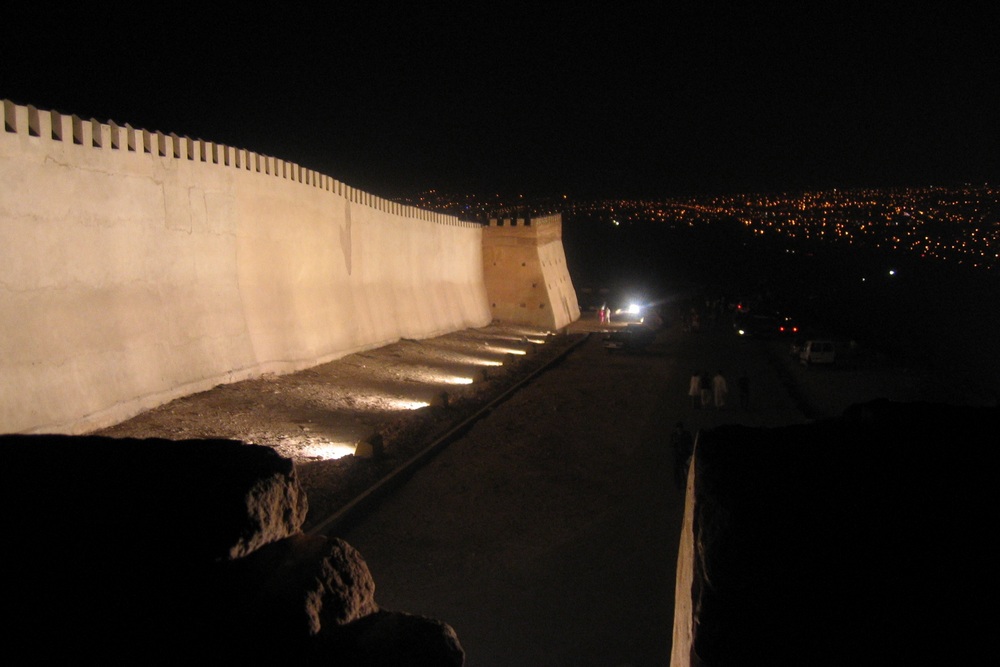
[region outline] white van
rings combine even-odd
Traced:
[[[802,365],[819,364],[832,364],[835,360],[835,347],[833,341],[827,340],[808,340],[802,345],[799,355],[799,360]]]

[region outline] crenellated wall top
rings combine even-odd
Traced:
[[[483,229],[492,237],[499,238],[504,237],[533,238],[540,242],[561,239],[562,217],[561,212],[547,215],[516,217],[499,217],[489,219],[489,224]]]
[[[128,124],[120,125],[113,121],[103,123],[94,119],[85,120],[75,115],[68,115],[52,110],[41,110],[31,105],[19,105],[3,98],[1,112],[4,132],[47,141],[65,142],[98,150],[117,151],[217,165],[221,168],[237,169],[279,178],[324,190],[343,197],[352,202],[403,217],[430,221],[440,224],[467,227],[482,227],[480,223],[461,220],[454,216],[394,202],[350,186],[326,175],[285,160],[204,140],[132,127]]]
[[[561,213],[555,213],[538,216],[504,217],[489,218],[489,227],[538,227],[555,224],[561,224]]]

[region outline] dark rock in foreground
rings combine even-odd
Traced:
[[[2,604],[5,651],[30,657],[32,663],[97,660],[105,664],[196,663],[202,662],[259,664],[291,660],[297,664],[380,665],[404,664],[463,665],[465,656],[452,628],[439,621],[381,609],[374,599],[375,585],[361,554],[340,539],[302,534],[308,506],[292,463],[269,448],[225,440],[179,441],[36,435],[0,435],[0,485],[3,495],[3,524],[6,530]],[[408,655],[407,662],[394,662],[400,655]]]
[[[879,401],[852,407],[839,419],[781,428],[721,427],[701,434],[696,448],[694,481],[689,487],[690,534],[682,538],[673,665],[689,665],[895,665],[972,664],[992,651],[992,606],[995,590],[992,530],[997,520],[992,462],[998,422],[997,409]]]

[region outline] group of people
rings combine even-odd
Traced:
[[[714,405],[715,409],[721,409],[725,404],[729,390],[727,382],[720,369],[714,376],[704,373],[696,373],[691,376],[688,393],[693,408],[707,408]]]
[[[694,373],[691,377],[688,391],[692,408],[708,408],[713,405],[718,410],[725,406],[729,390],[726,379],[721,370],[712,375],[705,373]],[[681,421],[677,422],[670,438],[675,457],[675,482],[679,488],[683,489],[686,483],[687,471],[694,448],[694,439]],[[749,409],[749,378],[744,371],[738,378],[737,384],[741,409]]]
[[[695,373],[691,376],[688,393],[692,408],[708,408],[713,406],[717,409],[724,408],[729,392],[729,385],[721,370],[712,376],[707,373]],[[749,408],[749,379],[744,372],[739,378],[737,383],[741,408],[745,409]]]
[[[690,379],[688,391],[692,409],[707,409],[711,407],[722,409],[726,404],[729,392],[729,383],[720,369],[713,375],[706,372],[694,372]],[[674,473],[676,486],[683,490],[686,485],[687,474],[694,448],[694,439],[682,422],[677,422],[670,436],[670,441],[675,457]],[[736,384],[739,395],[739,404],[742,409],[749,409],[750,397],[750,381],[745,371],[738,377]]]

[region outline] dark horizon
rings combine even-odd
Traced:
[[[748,192],[772,192],[995,182],[1000,171],[1000,129],[994,120],[1000,78],[992,9],[924,8],[902,14],[850,3],[814,8],[696,6],[667,9],[650,2],[611,9],[599,2],[525,8],[342,6],[332,9],[243,10],[235,14],[206,6],[182,15],[144,16],[128,5],[106,7],[99,13],[38,3],[9,9],[0,28],[0,97],[22,104],[221,143],[292,161],[379,196],[394,198],[434,188],[483,194],[643,199]]]

